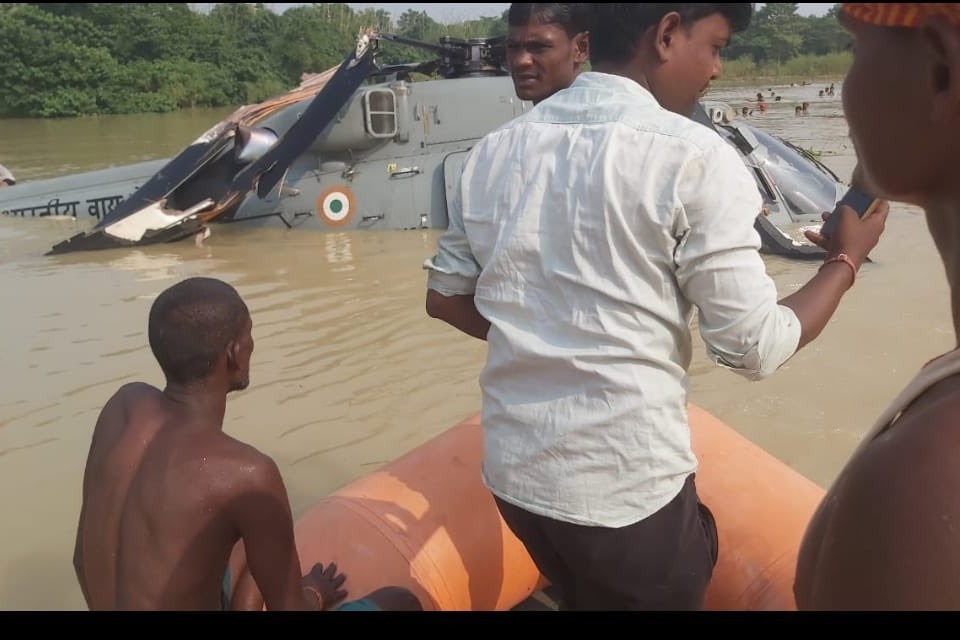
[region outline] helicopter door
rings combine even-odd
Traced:
[[[449,204],[453,198],[456,190],[459,184],[459,180],[462,170],[463,165],[469,151],[467,150],[450,153],[444,160],[443,167],[444,180],[446,200],[446,205],[443,209],[444,213],[443,219],[430,226],[445,229],[448,225],[448,216]]]

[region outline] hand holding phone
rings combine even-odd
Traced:
[[[820,235],[827,237],[832,236],[839,222],[840,217],[839,212],[841,206],[846,205],[855,211],[859,218],[863,219],[872,214],[880,203],[880,199],[866,194],[851,186],[846,193],[837,204],[832,214],[827,219],[819,231]]]

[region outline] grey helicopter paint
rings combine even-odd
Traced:
[[[218,123],[174,158],[44,180],[30,181],[0,190],[0,213],[12,217],[57,217],[73,221],[75,235],[52,247],[50,254],[107,249],[181,240],[209,230],[219,224],[268,225],[320,231],[442,229],[447,225],[447,205],[468,150],[486,133],[533,107],[517,98],[505,64],[504,37],[465,40],[445,38],[435,45],[391,35],[368,32],[359,36],[356,47],[318,93],[274,112],[247,128],[228,121]],[[797,224],[819,224],[821,211],[831,211],[847,187],[828,168],[792,144],[730,117],[732,111],[723,103],[703,102],[691,117],[714,130],[736,148],[755,179],[764,201],[764,213],[756,219],[765,251],[800,259],[823,256],[818,248],[793,241],[782,229]],[[381,43],[392,41],[422,47],[438,55],[433,61],[379,68],[374,59]],[[439,79],[411,82],[412,73],[439,74]]]

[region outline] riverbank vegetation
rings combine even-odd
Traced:
[[[359,29],[370,26],[410,38],[436,43],[443,36],[460,38],[506,34],[506,14],[451,24],[440,24],[425,13],[409,10],[394,19],[386,9],[354,10],[345,4],[325,3],[294,7],[279,15],[261,3],[216,4],[207,12],[185,3],[0,3],[0,117],[68,117],[102,114],[165,112],[188,108],[237,106],[260,101],[298,85],[304,73],[320,72],[337,65],[352,47]],[[832,13],[823,17],[799,17],[796,3],[768,3],[758,11],[749,30],[736,36],[726,53],[725,77],[742,81],[779,76],[792,77],[842,75],[851,58],[844,51],[849,41]],[[380,60],[384,63],[423,61],[431,55],[424,50],[385,43]]]
[[[726,62],[722,79],[715,84],[729,85],[736,84],[745,84],[756,81],[810,81],[818,79],[838,79],[844,76],[852,61],[852,54],[848,52],[838,52],[820,55],[800,55],[781,62],[769,61],[758,64],[749,56]]]

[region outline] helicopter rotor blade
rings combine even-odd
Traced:
[[[461,50],[448,46],[429,43],[414,39],[389,33],[380,33],[375,36],[378,39],[386,40],[426,50],[442,55],[454,55],[465,58],[466,54]]]
[[[264,198],[280,183],[290,165],[309,148],[315,139],[326,127],[374,69],[375,36],[360,39],[356,50],[347,57],[334,75],[314,98],[298,120],[266,154],[237,174],[230,187],[231,192],[247,192],[255,187],[259,197]]]
[[[427,75],[433,74],[437,69],[439,65],[439,60],[432,60],[427,62],[417,63],[399,64],[391,65],[380,68],[374,72],[377,75],[400,73],[419,73]]]

